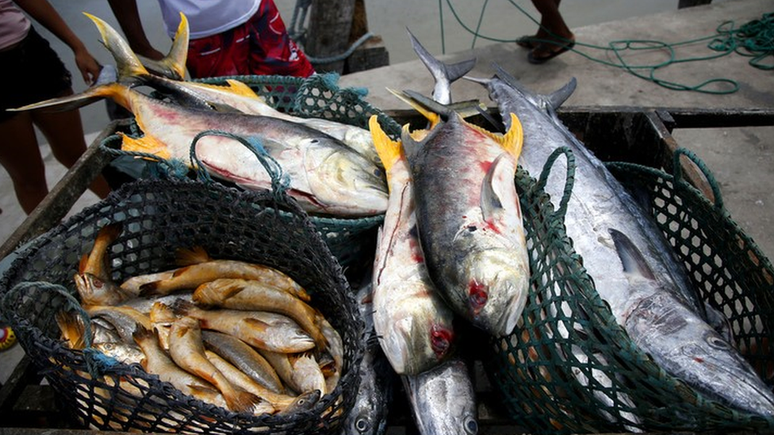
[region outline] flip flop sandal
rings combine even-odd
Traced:
[[[528,49],[533,49],[539,44],[534,41],[534,37],[529,35],[524,35],[515,41],[518,46]]]
[[[0,352],[8,349],[14,345],[16,341],[16,337],[12,329],[7,326],[3,326],[5,327],[0,327]]]
[[[574,47],[576,41],[572,41],[567,44],[560,47],[554,51],[550,49],[557,46],[553,44],[548,44],[542,43],[537,45],[528,55],[528,61],[532,64],[541,64],[563,53],[568,51]],[[535,56],[535,51],[544,51],[548,53],[547,55],[539,56]]]

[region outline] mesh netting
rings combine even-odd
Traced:
[[[323,118],[367,129],[370,116],[377,115],[384,131],[396,139],[400,134],[400,126],[391,118],[362,99],[365,91],[351,88],[340,89],[336,84],[337,76],[330,74],[319,74],[305,79],[296,77],[278,76],[234,76],[200,79],[196,80],[203,83],[225,85],[227,79],[238,80],[248,85],[274,108],[297,116],[311,118]],[[383,220],[383,215],[369,217],[349,218],[310,216],[310,220],[315,224],[334,255],[343,266],[353,268],[363,267],[363,263],[372,254],[375,241],[375,229]],[[105,139],[102,144],[104,148],[117,155],[125,154],[118,151],[120,140],[118,136],[113,135]],[[131,136],[136,136],[140,133],[135,123],[131,125],[123,132]],[[172,165],[165,170],[174,170],[179,172],[179,167]]]
[[[10,322],[27,354],[40,369],[61,399],[65,414],[74,416],[78,423],[99,429],[203,433],[242,433],[323,434],[334,433],[353,404],[359,381],[359,362],[362,357],[362,320],[341,268],[301,209],[280,192],[244,192],[219,185],[191,181],[148,179],[126,184],[102,201],[86,209],[37,239],[19,254],[0,283],[2,316]],[[113,280],[120,282],[130,277],[175,268],[175,252],[178,248],[203,247],[212,258],[234,259],[267,265],[287,274],[307,290],[312,297],[310,304],[319,309],[339,333],[343,341],[345,366],[338,386],[307,412],[256,416],[231,412],[182,394],[172,386],[147,373],[139,366],[122,364],[91,349],[75,352],[64,345],[54,315],[61,310],[80,310],[73,280],[81,256],[90,251],[99,229],[113,222],[122,222],[122,235],[108,248]]]
[[[531,291],[523,316],[524,327],[508,336],[491,339],[485,363],[489,375],[512,418],[520,425],[535,433],[621,432],[634,430],[695,431],[737,429],[772,430],[774,421],[731,409],[701,394],[665,372],[631,342],[628,336],[616,322],[606,303],[600,298],[564,230],[562,210],[556,212],[542,188],[543,178],[537,183],[520,169],[516,177],[527,236],[531,271]],[[624,165],[612,165],[611,169],[626,182],[648,187],[652,193],[653,215],[685,264],[702,297],[727,315],[732,323],[740,349],[770,386],[774,359],[768,345],[772,337],[772,266],[719,206],[710,204],[692,187],[660,171]],[[572,177],[568,176],[563,205],[570,194]]]

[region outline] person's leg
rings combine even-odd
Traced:
[[[285,25],[273,0],[262,0],[259,10],[247,23],[250,31],[250,68],[251,74],[262,75],[279,75],[301,77],[308,77],[315,72],[313,67],[302,51],[288,35]]]
[[[68,169],[72,167],[86,150],[87,146],[85,142],[83,129],[78,109],[61,112],[50,112],[42,111],[32,112],[33,123],[37,126],[46,138],[56,159]],[[102,175],[98,175],[89,188],[100,198],[104,198],[110,193],[110,188]],[[71,89],[59,96],[69,95],[73,93]]]
[[[541,15],[541,27],[535,36],[543,39],[547,39],[559,41],[571,40],[574,36],[564,20],[559,10],[560,0],[532,0],[534,5]]]
[[[541,30],[543,33],[535,37],[552,42],[539,42],[535,43],[528,56],[529,63],[538,64],[543,63],[573,47],[575,43],[575,39],[574,35],[565,22],[559,10],[559,0],[533,0],[534,4],[541,14]]]
[[[22,112],[0,122],[0,162],[11,178],[18,201],[25,213],[30,214],[43,199],[48,192],[45,176],[45,168],[41,156],[32,121],[32,115],[28,112]]]

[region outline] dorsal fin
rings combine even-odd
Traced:
[[[655,275],[640,251],[626,235],[615,229],[609,227],[609,232],[614,242],[618,255],[621,260],[624,272],[635,276],[639,275],[650,280],[656,280]]]
[[[577,84],[576,78],[572,77],[568,83],[561,88],[545,97],[548,104],[553,110],[557,110],[572,94],[575,91]]]

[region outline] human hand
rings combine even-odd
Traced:
[[[84,82],[89,85],[93,84],[99,75],[102,67],[96,59],[84,48],[74,52],[76,64],[82,75]]]

